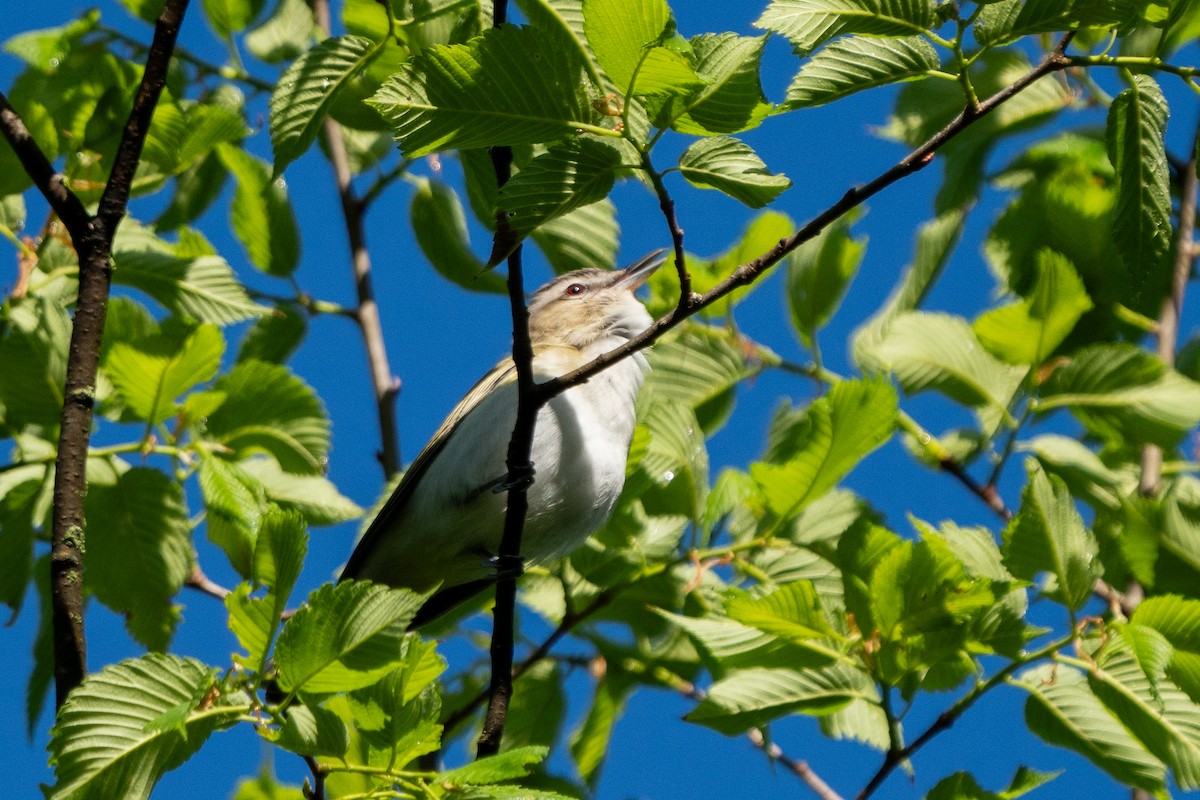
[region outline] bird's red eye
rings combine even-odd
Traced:
[[[586,292],[586,288],[583,284],[577,283],[573,283],[568,285],[565,291],[567,296],[579,296]]]

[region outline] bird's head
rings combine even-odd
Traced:
[[[533,344],[564,344],[582,348],[606,336],[635,337],[651,325],[652,319],[643,305],[634,296],[634,292],[665,259],[665,251],[658,250],[620,271],[593,269],[578,270],[556,277],[536,291],[529,305],[529,330]]]

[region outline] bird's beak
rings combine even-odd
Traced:
[[[665,263],[668,253],[666,249],[661,248],[651,252],[620,272],[614,285],[634,291],[642,285],[652,273]]]

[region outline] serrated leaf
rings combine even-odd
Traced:
[[[387,81],[369,101],[391,124],[404,155],[413,158],[446,149],[485,147],[550,141],[581,130],[597,130],[591,121],[594,115],[580,86],[581,63],[577,55],[556,37],[531,28],[507,26],[491,30],[465,44],[426,48]]]
[[[1131,621],[1140,625],[1148,626],[1162,634],[1171,645],[1173,650],[1168,668],[1168,675],[1195,701],[1200,702],[1200,601],[1170,595],[1148,598],[1135,611]]]
[[[766,37],[743,37],[733,33],[695,35],[689,42],[693,52],[696,73],[707,81],[699,90],[687,95],[668,97],[656,116],[657,124],[666,125],[681,133],[704,136],[735,133],[757,127],[773,108],[764,96],[759,77],[759,68]]]
[[[281,175],[288,165],[306,151],[315,138],[333,100],[341,88],[363,70],[386,42],[386,37],[379,45],[364,37],[345,35],[325,39],[292,63],[277,83],[270,99],[270,129],[274,161],[274,176]]]
[[[1020,300],[988,311],[978,317],[972,327],[979,341],[992,353],[1007,363],[1037,366],[1047,360],[1068,335],[1078,321],[1093,305],[1080,278],[1068,259],[1049,249],[1039,252],[1037,281],[1030,292]]]
[[[1152,76],[1136,75],[1130,88],[1118,94],[1110,106],[1106,134],[1109,156],[1117,174],[1117,200],[1113,232],[1116,245],[1133,275],[1152,275],[1169,248],[1172,235],[1171,218],[1171,181],[1165,148],[1164,137],[1169,110],[1166,99]]]
[[[1089,599],[1095,580],[1102,575],[1103,568],[1098,558],[1098,546],[1094,534],[1086,528],[1064,483],[1056,476],[1048,475],[1034,462],[1029,467],[1029,481],[1023,493],[1020,510],[1003,532],[1005,564],[1015,576],[1032,581],[1042,572],[1049,572],[1055,579],[1054,594],[1072,609],[1078,609]]]
[[[606,198],[613,187],[617,170],[621,162],[621,151],[593,138],[577,137],[552,146],[531,161],[500,190],[496,206],[506,215],[508,236],[496,238],[488,263],[491,267],[500,263],[525,236],[544,223]]]
[[[1049,743],[1065,747],[1081,754],[1122,783],[1142,788],[1154,792],[1163,788],[1165,781],[1165,769],[1161,762],[1147,751],[1119,720],[1115,719],[1090,690],[1083,675],[1074,669],[1061,665],[1048,665],[1024,672],[1016,684],[1030,693],[1025,706],[1025,718],[1030,730]]]
[[[844,708],[856,701],[878,702],[878,694],[868,675],[859,669],[840,664],[834,666],[809,670],[773,669],[751,669],[741,670],[714,683],[706,698],[685,718],[728,735],[741,733],[752,727],[760,727],[771,720],[796,712],[819,716]]]
[[[675,402],[688,405],[700,414],[712,408],[743,380],[757,373],[757,367],[724,331],[691,328],[659,344],[649,352],[648,361],[651,367],[638,398],[638,409],[643,414],[656,403]],[[725,416],[703,414],[701,421],[706,433],[711,433]],[[728,413],[729,408],[719,409]]]
[[[533,765],[541,763],[547,755],[548,749],[544,747],[530,746],[514,749],[500,754],[479,759],[460,768],[442,773],[438,776],[439,782],[451,785],[490,785],[512,780],[529,774]]]
[[[21,376],[21,380],[0,380],[0,394],[5,424],[15,426],[25,422],[54,427],[59,422],[63,405],[67,355],[70,336],[70,322],[63,307],[49,298],[25,298],[12,303],[7,329],[0,339],[0,375]]]
[[[267,313],[269,309],[253,302],[227,262],[218,256],[203,256],[192,258],[181,258],[170,254],[148,250],[124,250],[114,245],[113,282],[142,290],[169,310],[186,318],[222,325],[227,325]]]
[[[1167,368],[1153,355],[1133,345],[1122,343],[1087,347],[1073,354],[1068,364],[1057,369],[1043,387],[1043,397],[1033,409],[1041,414],[1065,406],[1091,431],[1109,440],[1155,443],[1167,448],[1173,447],[1185,433],[1200,423],[1200,385]]]
[[[907,312],[896,315],[890,322],[886,335],[871,349],[870,356],[880,367],[893,372],[907,394],[915,394],[928,389],[934,389],[961,403],[980,409],[986,418],[1009,419],[1008,405],[1028,370],[1003,364],[983,349],[966,321],[958,317],[939,313]]]
[[[556,273],[560,274],[577,269],[588,268],[614,269],[616,264],[620,229],[616,217],[616,206],[610,199],[606,198],[598,202],[575,209],[561,216],[549,220],[533,231],[532,237]]]
[[[303,691],[313,693],[346,691],[371,685],[402,663],[401,645],[408,624],[427,596],[360,581],[347,581],[334,585],[325,585],[311,594],[303,607],[288,620],[280,634],[275,656],[279,669],[279,684],[286,691]]]
[[[293,509],[300,513],[307,525],[318,526],[333,525],[362,517],[363,509],[338,491],[337,487],[328,479],[320,475],[298,475],[284,471],[274,459],[252,459],[241,463],[242,469],[259,482],[270,500],[284,507]]]
[[[849,228],[858,217],[852,214],[844,216],[822,231],[818,237],[802,244],[789,255],[787,261],[787,299],[793,325],[806,347],[812,348],[818,331],[832,316],[862,262],[866,249],[866,238],[853,239]]]
[[[841,34],[854,33],[875,36],[907,36],[923,33],[934,24],[933,4],[927,0],[773,0],[755,24],[756,27],[773,31],[787,38],[798,55],[806,55],[824,42]]]
[[[679,172],[696,187],[715,189],[729,195],[752,208],[759,208],[771,202],[792,184],[786,176],[769,172],[765,164],[749,145],[731,137],[719,136],[699,140],[688,147],[679,160]]]
[[[224,403],[207,418],[207,436],[240,454],[265,452],[275,457],[286,471],[309,474],[321,472],[329,446],[329,422],[323,405],[312,389],[283,366],[256,361],[246,361],[238,364],[214,383],[214,391],[225,394]]]
[[[759,485],[770,511],[781,520],[786,520],[810,502],[832,488],[872,451],[888,440],[895,428],[896,396],[891,386],[883,381],[843,381],[834,385],[826,397],[813,402],[804,415],[801,427],[806,434],[784,461],[777,463],[758,462],[750,464],[750,474]]]
[[[1123,634],[1113,631],[1109,637],[1095,667],[1088,672],[1089,685],[1100,700],[1141,742],[1147,749],[1171,768],[1175,780],[1185,791],[1200,787],[1200,708],[1166,678],[1154,679],[1146,674],[1130,643]]]
[[[215,685],[215,670],[195,660],[166,654],[150,654],[108,666],[89,676],[68,697],[51,732],[50,750],[56,781],[46,794],[50,799],[97,800],[114,797],[147,799],[159,778],[197,752],[214,729],[234,722],[247,709],[210,707],[206,698]]]
[[[422,180],[413,195],[410,212],[415,237],[422,251],[438,273],[457,285],[470,290],[502,293],[507,290],[504,277],[489,271],[484,263],[471,251],[467,225],[461,204],[454,190],[439,181]]]
[[[176,336],[162,335],[135,343],[119,342],[109,350],[105,363],[107,373],[129,408],[139,418],[151,424],[158,424],[174,414],[176,409],[176,398],[198,385],[211,379],[218,370],[225,343],[220,331],[215,325],[205,323],[199,326],[180,342]]]
[[[181,487],[158,469],[137,467],[129,470],[120,476],[114,486],[92,485],[87,498],[88,538],[87,574],[89,585],[101,602],[114,610],[126,613],[126,623],[133,637],[150,649],[165,650],[180,614],[172,602],[190,571],[193,556],[189,521]]]
[[[820,106],[864,90],[921,77],[940,66],[938,54],[925,38],[917,36],[895,39],[880,39],[852,36],[835,41],[806,61],[788,87],[784,108],[791,109]]]
[[[296,221],[282,178],[272,178],[270,168],[262,161],[239,147],[226,144],[218,147],[216,152],[224,165],[235,178],[237,186],[231,207],[232,227],[235,235],[244,248],[251,263],[268,274],[284,277],[291,275],[299,264],[300,242]]]
[[[629,94],[634,77],[647,53],[647,48],[661,41],[673,18],[665,0],[582,0],[584,31],[591,49],[607,75],[613,80],[622,94]]]

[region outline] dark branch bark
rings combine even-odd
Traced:
[[[189,0],[169,0],[157,23],[146,66],[114,160],[114,164],[94,218],[90,217],[26,134],[22,143],[22,161],[47,199],[66,224],[79,257],[79,290],[70,343],[55,475],[51,554],[51,583],[55,660],[56,702],[59,707],[86,672],[86,641],[84,631],[84,576],[86,468],[101,340],[105,321],[111,273],[111,245],[118,225],[125,214],[130,190],[158,98],[165,83],[168,65]],[[13,111],[4,103],[3,119],[6,138],[13,142],[15,133],[9,126]]]
[[[380,434],[379,461],[387,478],[399,472],[401,462],[395,403],[401,385],[391,370],[382,329],[378,305],[373,288],[371,258],[366,242],[364,219],[367,204],[355,193],[342,127],[328,115],[323,122],[323,130],[335,175],[350,249],[357,301],[354,317],[362,338],[372,382]],[[313,6],[316,23],[327,32],[331,32],[331,14],[328,0],[314,0]]]
[[[81,201],[66,185],[63,174],[57,172],[30,134],[23,121],[4,94],[0,91],[0,131],[13,149],[27,174],[32,178],[36,187],[70,231],[82,233],[88,226],[91,218]]]

